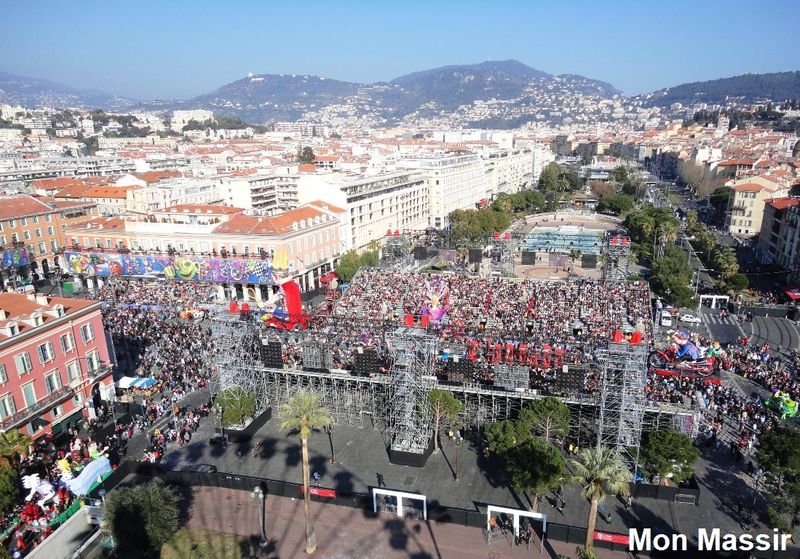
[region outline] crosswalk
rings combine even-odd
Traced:
[[[702,319],[703,323],[710,324],[719,324],[734,325],[738,323],[738,321],[735,316],[727,316],[724,318],[717,314],[703,314]]]

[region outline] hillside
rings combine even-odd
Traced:
[[[745,102],[754,102],[766,99],[779,100],[800,98],[800,71],[789,72],[758,74],[749,74],[701,82],[688,83],[661,90],[645,96],[647,105],[666,107],[674,103],[680,103],[686,105],[701,102],[711,104],[724,104],[733,97]]]

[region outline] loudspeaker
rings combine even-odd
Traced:
[[[536,259],[536,253],[531,251],[523,251],[521,254],[521,265],[535,265]]]
[[[474,363],[464,358],[454,359],[456,358],[451,358],[446,363],[447,380],[451,382],[460,383],[469,383],[473,382],[474,368]]]
[[[483,254],[481,249],[470,248],[468,252],[468,263],[481,263]]]
[[[378,371],[378,356],[376,350],[369,348],[358,348],[354,355],[353,373],[358,376],[370,376]]]
[[[278,341],[270,341],[266,343],[262,339],[261,354],[262,361],[266,367],[273,368],[283,368],[282,344]]]
[[[419,261],[427,259],[427,251],[426,247],[415,247],[413,250],[414,259]]]
[[[597,256],[592,254],[585,254],[581,256],[581,264],[582,268],[596,268],[597,264]]]
[[[326,346],[312,341],[306,341],[302,343],[302,350],[303,370],[329,371],[332,367],[332,353]]]

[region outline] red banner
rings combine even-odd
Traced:
[[[629,536],[627,535],[618,534],[595,531],[594,536],[594,540],[607,542],[626,545],[629,545]]]
[[[336,491],[332,489],[329,489],[313,486],[309,488],[309,493],[316,496],[323,497],[332,498],[336,498]],[[300,485],[300,492],[302,496],[303,489]]]

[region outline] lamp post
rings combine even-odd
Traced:
[[[449,436],[454,440],[456,447],[456,462],[455,477],[455,481],[460,481],[460,449],[463,442],[463,438],[459,430],[457,430],[454,432],[450,431]]]
[[[332,431],[335,425],[331,424],[324,427],[325,430],[328,436],[331,454],[329,462],[332,463],[336,463],[334,446],[332,438]]]
[[[265,502],[266,494],[265,489],[261,487],[264,484],[260,484],[254,488],[251,495],[259,504],[260,530],[261,534],[259,543],[259,547],[264,548],[267,546],[267,541],[265,529]]]

